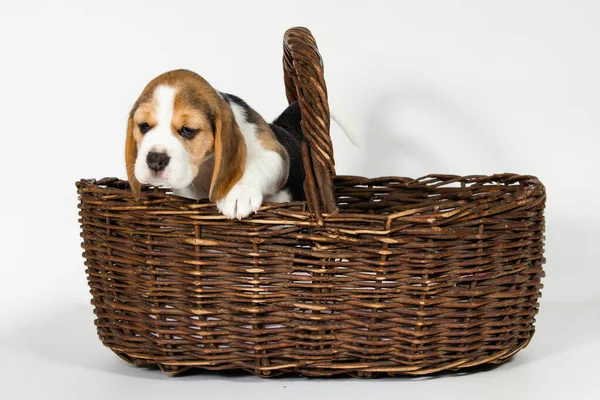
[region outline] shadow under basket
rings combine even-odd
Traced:
[[[245,370],[263,377],[294,373],[310,376],[350,375],[367,377],[384,374],[419,375],[505,361],[528,344],[533,335],[543,273],[545,188],[535,177],[510,174],[475,176],[432,175],[419,179],[389,177],[372,179],[335,175],[329,129],[329,114],[321,59],[312,34],[306,28],[292,28],[284,37],[284,71],[288,100],[301,104],[307,202],[264,204],[259,212],[241,221],[225,219],[212,203],[176,197],[164,189],[143,187],[140,199],[134,198],[127,182],[112,178],[77,182],[85,262],[99,337],[104,344],[129,363],[159,367],[167,374],[177,374],[192,368],[216,370]]]

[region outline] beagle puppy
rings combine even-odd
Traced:
[[[233,95],[219,92],[200,76],[188,70],[175,70],[164,73],[148,83],[135,103],[129,114],[125,147],[127,174],[134,196],[139,196],[141,184],[170,187],[176,195],[195,199],[208,198],[215,203],[221,213],[231,219],[241,219],[257,211],[263,202],[284,202],[304,199],[303,183],[304,171],[301,155],[300,109],[297,103],[292,104],[272,124],[268,124],[260,115],[241,99]]]

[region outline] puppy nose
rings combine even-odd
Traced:
[[[150,169],[156,172],[163,170],[168,164],[171,158],[165,153],[149,152],[147,156],[147,164]]]

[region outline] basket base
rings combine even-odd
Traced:
[[[128,363],[141,367],[159,368],[165,375],[176,376],[189,371],[217,371],[221,373],[240,372],[266,378],[284,376],[328,377],[343,375],[360,378],[373,378],[385,376],[391,377],[396,376],[419,376],[453,372],[479,372],[483,370],[492,369],[511,360],[514,355],[528,345],[533,335],[528,338],[515,343],[515,346],[499,351],[477,359],[469,358],[444,362],[440,359],[440,363],[437,367],[422,368],[417,365],[403,365],[383,367],[375,367],[367,365],[363,362],[350,362],[342,364],[311,363],[303,362],[269,366],[255,367],[245,364],[234,365],[230,364],[222,364],[214,362],[192,361],[161,363],[139,357],[134,354],[128,354],[119,349],[109,347],[115,354]]]

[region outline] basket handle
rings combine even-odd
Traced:
[[[305,140],[302,144],[302,151],[306,177],[304,184],[304,188],[309,208],[314,214],[318,223],[322,223],[322,212],[331,214],[337,207],[333,179],[335,175],[335,167],[332,142],[330,136],[330,115],[323,69],[323,63],[315,40],[308,28],[300,27],[294,27],[285,32],[284,39],[284,54],[283,58],[284,76],[287,100],[291,103],[298,101],[301,112],[301,127]]]

